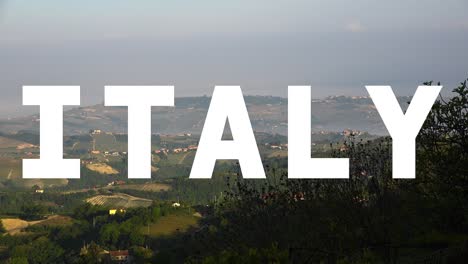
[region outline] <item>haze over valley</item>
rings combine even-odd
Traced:
[[[324,99],[312,99],[312,132],[329,131],[342,131],[346,129],[363,131],[378,135],[386,135],[387,131],[370,97],[357,96],[353,97],[341,96],[331,96]],[[152,134],[171,134],[188,133],[197,134],[201,133],[211,98],[206,97],[175,98],[175,107],[153,107],[152,122]],[[75,135],[86,134],[92,129],[101,129],[108,132],[127,134],[127,109],[123,107],[106,107],[102,105],[75,108],[64,111],[64,135]],[[264,96],[246,96],[245,99],[254,131],[283,135],[287,135],[287,98]],[[13,118],[0,121],[0,131],[4,133],[15,133],[19,131],[28,131],[39,132],[40,115],[34,115],[25,117]],[[399,97],[398,100],[404,110],[411,99],[410,97]]]

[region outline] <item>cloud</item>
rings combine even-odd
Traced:
[[[0,19],[2,19],[4,12],[6,8],[5,9],[6,1],[7,0],[0,0]]]
[[[362,32],[366,31],[367,29],[358,21],[354,21],[347,23],[345,26],[345,30],[351,32],[355,33]]]
[[[460,24],[461,29],[468,30],[468,21],[462,21]]]

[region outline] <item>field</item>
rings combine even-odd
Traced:
[[[187,230],[192,227],[194,228],[198,227],[198,223],[199,217],[189,214],[185,214],[179,213],[177,214],[173,214],[161,217],[157,222],[149,225],[149,234],[148,231],[148,227],[142,228],[142,233],[151,236],[151,237],[166,236],[179,232],[183,232]]]
[[[167,191],[171,189],[171,187],[169,184],[159,183],[147,183],[143,184],[131,184],[119,186],[114,189],[119,189],[126,190],[124,189],[135,190],[139,190],[143,191],[154,192]]]
[[[117,140],[115,135],[107,134],[99,134],[93,135],[89,137],[73,137],[69,140],[72,141],[68,143],[70,150],[80,150],[89,151],[95,149],[103,152],[106,151],[114,152],[115,151],[121,152],[123,151],[127,151],[127,143]]]
[[[7,158],[0,158],[0,178],[3,179],[10,179],[21,178],[22,173],[22,169],[21,162],[19,159]]]
[[[1,219],[1,221],[8,234],[13,235],[20,234],[23,230],[29,226],[35,225],[52,226],[61,226],[69,224],[72,222],[72,218],[65,216],[56,215],[52,215],[47,218],[42,220],[32,221],[27,221],[17,218],[9,218]]]
[[[172,165],[190,165],[194,162],[193,161],[195,155],[195,151],[188,151],[190,152],[176,153],[171,153],[169,154],[163,159],[158,158],[154,159],[158,166],[163,167],[161,166]]]
[[[119,173],[118,171],[107,164],[103,163],[95,163],[93,164],[87,164],[86,167],[87,168],[92,171],[98,172],[98,173],[106,175],[118,174]]]
[[[95,149],[102,151],[117,151],[121,152],[123,151],[127,151],[127,144],[124,142],[118,141],[114,135],[105,134],[101,134],[99,135],[93,135],[93,139],[95,140]]]
[[[0,144],[1,148],[15,148],[13,149],[20,148],[18,149],[32,148],[33,146],[34,145],[25,142],[12,139],[6,137],[0,136]]]
[[[23,188],[30,188],[36,185],[43,187],[49,187],[66,185],[69,181],[66,179],[22,179],[22,167],[20,159],[8,158],[0,158],[0,187],[4,187],[4,183],[8,180],[11,180],[11,184],[16,187]]]
[[[53,215],[42,221],[36,224],[36,225],[41,226],[53,226],[57,227],[58,226],[62,226],[69,225],[73,220],[71,217],[67,216],[57,215]]]
[[[273,150],[275,151],[270,151],[272,152],[268,154],[269,159],[270,158],[283,157],[287,157],[288,155],[288,151],[286,150]]]
[[[99,205],[111,208],[120,208],[141,207],[146,207],[151,205],[152,201],[148,199],[141,198],[128,195],[126,194],[118,193],[111,195],[99,195],[86,199],[86,203],[87,202],[93,205]]]

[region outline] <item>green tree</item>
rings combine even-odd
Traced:
[[[0,234],[2,234],[6,233],[6,230],[4,226],[2,221],[0,219]]]
[[[28,252],[28,262],[32,264],[60,263],[63,259],[62,258],[64,254],[64,250],[62,248],[45,237],[41,237],[33,242]]]
[[[100,238],[101,242],[108,245],[117,246],[117,244],[119,240],[120,234],[119,225],[116,223],[105,224],[101,229],[100,234]]]
[[[81,259],[80,259],[82,263],[90,264],[94,264],[101,263],[101,258],[100,254],[102,251],[102,249],[93,241],[89,244],[90,245],[84,249],[86,250],[82,250]]]
[[[28,259],[25,257],[14,257],[10,259],[7,262],[7,264],[29,264]]]

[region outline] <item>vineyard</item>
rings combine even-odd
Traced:
[[[86,202],[87,202],[93,205],[98,205],[107,207],[112,208],[119,208],[142,207],[146,207],[151,205],[152,201],[148,199],[141,198],[128,195],[126,194],[119,193],[111,195],[98,195],[87,199]]]

